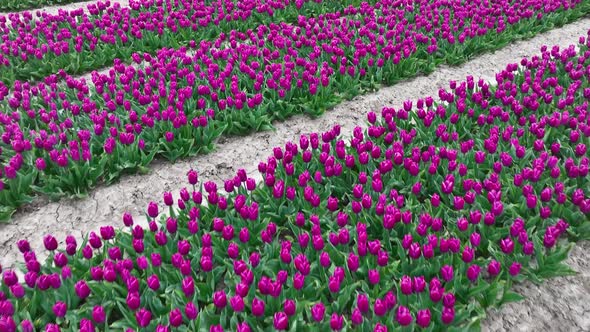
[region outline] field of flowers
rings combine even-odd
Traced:
[[[0,331],[306,331],[351,330],[364,331],[425,330],[432,331],[478,329],[487,309],[523,299],[511,289],[516,281],[545,279],[574,273],[563,261],[576,240],[590,239],[590,113],[590,36],[581,36],[575,48],[543,47],[537,57],[517,59],[490,82],[470,76],[429,97],[406,101],[400,109],[388,107],[367,116],[368,128],[343,133],[337,124],[327,132],[302,135],[298,142],[288,142],[259,164],[260,182],[241,169],[220,188],[212,181],[201,182],[195,169],[187,170],[187,185],[176,198],[171,192],[162,192],[163,206],[152,201],[145,209],[145,223],[125,213],[122,226],[105,226],[81,239],[69,235],[62,246],[51,233],[42,239],[49,258],[40,260],[26,239],[17,242],[24,261],[20,273],[5,268],[0,283]],[[159,156],[172,160],[212,150],[220,135],[238,135],[271,128],[272,121],[303,113],[317,116],[343,100],[434,69],[438,64],[464,62],[467,58],[586,15],[590,10],[588,2],[570,0],[538,2],[500,1],[378,1],[345,4],[328,1],[231,2],[151,1],[130,1],[131,9],[103,2],[90,10],[37,19],[26,13],[0,26],[3,31],[0,114],[1,211],[5,220],[37,193],[58,199],[64,195],[82,197],[96,184],[113,182],[126,172],[147,172],[150,161]],[[69,76],[115,62],[108,74],[93,73],[91,82]],[[103,56],[99,61],[69,68],[64,64]],[[82,45],[70,53],[70,42]]]
[[[45,6],[52,5],[65,4],[75,2],[80,2],[85,0],[23,0],[5,0],[0,3],[0,11],[12,11],[32,9],[39,8]]]
[[[3,113],[0,161],[6,165],[0,176],[0,219],[7,221],[18,207],[29,203],[38,192],[55,199],[65,195],[82,197],[99,182],[111,183],[123,173],[143,171],[156,155],[171,160],[211,150],[216,139],[223,134],[240,134],[271,128],[271,121],[302,113],[317,115],[343,100],[417,74],[430,72],[440,63],[459,63],[474,55],[581,17],[590,11],[590,4],[579,0],[553,1],[543,4],[499,1],[491,8],[484,2],[459,3],[420,1],[405,5],[401,1],[382,0],[358,5],[329,2],[251,2],[244,8],[231,3],[202,8],[198,3],[161,1],[129,2],[136,12],[106,3],[91,7],[89,17],[83,11],[43,17],[37,22],[27,13],[17,16],[4,26],[3,62],[6,68],[2,73],[6,85],[0,87],[0,107],[13,112]],[[68,68],[92,58],[100,61],[73,68],[72,73],[94,69],[114,60],[113,68],[107,75],[94,74],[91,82],[69,76]],[[15,81],[11,71],[30,78],[45,77],[41,83]],[[213,8],[222,8],[216,18],[209,13]],[[212,39],[194,39],[194,29],[201,38],[217,36]],[[187,24],[204,15],[197,26]],[[248,30],[260,21],[271,21]],[[138,50],[153,52],[157,53],[134,53]],[[135,63],[126,64],[119,57]]]

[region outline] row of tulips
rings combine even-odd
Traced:
[[[541,8],[548,13],[528,19],[534,13],[530,2],[511,5],[502,1],[493,12],[485,2],[460,4],[443,2],[419,1],[408,7],[400,6],[398,1],[382,0],[375,5],[364,4],[312,18],[300,16],[295,24],[286,23],[262,25],[253,31],[222,34],[213,41],[190,42],[190,48],[163,49],[154,56],[134,54],[132,58],[143,65],[126,65],[118,61],[108,75],[94,74],[91,83],[73,78],[64,73],[49,77],[38,86],[17,82],[0,106],[10,111],[2,114],[0,190],[0,218],[7,220],[17,207],[29,202],[33,191],[57,198],[65,194],[80,196],[99,181],[112,182],[125,172],[145,171],[156,154],[172,160],[211,149],[214,141],[222,134],[238,134],[269,128],[272,121],[300,113],[320,115],[327,107],[376,87],[381,83],[391,84],[403,78],[430,71],[441,62],[455,62],[522,36],[546,29],[558,22],[574,18],[588,10],[590,3],[570,4],[554,1]]]
[[[0,330],[5,331],[101,331],[112,330],[139,331],[338,331],[344,329],[365,331],[477,329],[486,309],[522,298],[510,290],[513,283],[527,278],[536,281],[573,272],[562,263],[571,247],[570,239],[590,238],[590,186],[588,148],[590,144],[590,117],[587,106],[590,95],[590,50],[582,36],[578,46],[565,49],[543,47],[541,55],[509,65],[496,76],[496,86],[470,77],[439,91],[438,102],[431,97],[405,102],[401,109],[384,108],[380,115],[368,113],[368,129],[355,128],[348,140],[340,138],[340,126],[321,134],[313,133],[274,149],[273,155],[257,166],[263,181],[257,184],[243,169],[219,188],[212,182],[201,183],[195,170],[187,172],[189,187],[181,189],[178,198],[164,191],[162,205],[152,201],[146,208],[147,228],[140,227],[129,213],[123,216],[123,230],[108,226],[90,234],[80,243],[70,235],[61,249],[52,234],[43,238],[50,257],[41,263],[25,239],[17,243],[24,257],[23,280],[12,270],[3,271],[0,298]]]
[[[0,11],[16,11],[33,9],[53,5],[58,5],[84,1],[82,0],[23,0],[3,0],[0,4]]]
[[[423,71],[431,71],[437,63],[458,61],[507,40],[511,40],[584,13],[590,4],[584,3],[563,12],[561,2],[547,3],[545,20],[527,19],[534,11],[526,11],[518,4],[519,14],[509,15],[515,8],[504,2],[495,10],[509,16],[505,23],[502,15],[492,15],[485,3],[465,3],[462,9],[421,1],[410,8],[400,7],[397,1],[383,0],[374,5],[365,4],[312,18],[300,16],[296,24],[281,23],[260,26],[255,31],[224,33],[213,41],[190,42],[190,49],[162,49],[156,56],[133,54],[134,61],[144,65],[136,67],[116,61],[113,70],[107,75],[94,74],[91,84],[65,75],[51,76],[38,86],[17,82],[11,95],[6,97],[3,106],[14,112],[3,114],[2,154],[0,158],[5,166],[0,179],[3,189],[0,198],[3,219],[7,219],[16,207],[31,200],[31,190],[57,197],[64,194],[82,195],[100,180],[111,182],[123,172],[144,170],[157,153],[171,160],[211,149],[213,141],[223,133],[236,134],[268,128],[272,120],[303,112],[315,115],[344,99],[374,88],[381,82],[388,84]],[[415,23],[410,23],[406,16],[415,12],[424,12]],[[66,81],[65,86],[59,83],[60,77]],[[441,38],[429,37],[429,32]]]
[[[111,65],[116,58],[130,60],[133,52],[153,52],[164,47],[178,48],[192,40],[210,39],[236,29],[242,31],[255,28],[260,24],[283,21],[288,22],[296,21],[298,15],[315,15],[340,9],[348,4],[361,3],[357,0],[341,2],[314,0],[249,0],[245,1],[225,0],[208,1],[200,0],[131,0],[128,8],[106,0],[88,5],[86,10],[61,11],[55,15],[42,12],[15,13],[0,17],[0,28],[2,39],[0,43],[0,80],[10,87],[15,80],[38,80],[62,70],[70,74],[79,74]]]

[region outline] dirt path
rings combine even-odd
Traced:
[[[464,80],[468,74],[494,82],[495,73],[501,70],[509,63],[518,62],[522,57],[536,55],[542,45],[566,47],[577,42],[579,36],[586,35],[590,22],[587,18],[525,41],[517,42],[497,52],[478,57],[458,67],[441,67],[428,77],[419,77],[343,103],[316,120],[303,116],[298,116],[276,125],[276,131],[256,133],[245,137],[220,139],[215,152],[173,164],[163,161],[158,161],[151,165],[151,174],[128,176],[112,186],[102,186],[92,191],[86,200],[63,200],[52,203],[46,202],[17,213],[9,225],[0,225],[0,263],[7,268],[20,259],[15,243],[19,239],[28,238],[34,250],[42,248],[42,235],[52,233],[62,242],[67,234],[80,236],[103,225],[111,224],[120,225],[123,212],[130,212],[139,220],[149,201],[162,201],[161,194],[165,191],[172,191],[178,197],[178,190],[187,185],[185,173],[192,167],[198,170],[202,181],[212,180],[218,182],[234,175],[238,168],[244,168],[251,174],[255,174],[257,163],[272,153],[272,148],[298,138],[300,134],[326,130],[337,123],[343,127],[342,132],[348,135],[356,125],[363,123],[366,115],[371,110],[378,111],[385,106],[401,107],[404,100],[413,100],[430,95],[436,96],[439,88],[448,86],[449,80]],[[538,287],[529,283],[519,286],[518,291],[528,298],[524,302],[505,306],[498,312],[490,312],[491,318],[483,323],[486,331],[512,330],[569,331],[590,330],[590,270],[589,243],[583,243],[575,248],[569,260],[575,270],[581,272],[579,276],[551,280]]]

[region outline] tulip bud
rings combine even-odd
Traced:
[[[105,322],[106,316],[104,309],[102,306],[100,306],[98,305],[94,307],[92,313],[92,318],[97,324],[101,324]]]
[[[342,329],[343,327],[344,320],[343,316],[336,314],[338,313],[333,313],[330,320],[330,326],[333,331],[338,331]]]
[[[323,320],[325,313],[325,307],[322,302],[320,302],[311,307],[311,311],[312,317],[316,322],[320,322]]]
[[[227,304],[227,298],[225,292],[222,290],[214,293],[213,297],[213,301],[214,305],[218,308],[224,308]]]
[[[408,308],[404,306],[399,306],[396,315],[396,319],[399,324],[403,326],[407,326],[412,323],[413,318],[412,317],[410,312]]]
[[[277,330],[287,330],[288,326],[288,316],[283,312],[278,312],[274,314],[273,321],[274,328]]]
[[[418,311],[416,319],[418,325],[423,328],[427,328],[430,325],[431,321],[431,314],[429,309],[426,309]]]
[[[369,302],[368,298],[366,294],[359,294],[357,297],[357,306],[359,310],[363,313],[367,313],[369,309]]]

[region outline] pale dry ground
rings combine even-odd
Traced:
[[[515,43],[497,52],[478,57],[458,67],[441,67],[429,76],[415,78],[344,103],[325,113],[321,118],[313,120],[304,116],[294,117],[287,121],[275,124],[276,130],[272,132],[261,132],[244,137],[220,138],[215,152],[173,164],[158,160],[151,165],[151,174],[127,176],[113,186],[102,186],[92,191],[87,199],[77,200],[62,199],[58,202],[40,202],[16,214],[9,225],[0,225],[0,263],[6,267],[14,266],[15,261],[20,259],[15,243],[19,239],[28,238],[34,250],[42,250],[42,235],[52,233],[62,242],[67,234],[73,234],[79,237],[104,225],[119,225],[123,212],[131,212],[139,221],[149,201],[162,202],[161,195],[163,191],[172,191],[178,198],[178,189],[188,185],[185,174],[191,167],[198,170],[201,181],[213,180],[220,184],[225,179],[234,175],[238,168],[245,168],[250,175],[255,175],[258,162],[272,153],[272,148],[283,144],[289,140],[297,140],[300,134],[325,131],[337,123],[342,126],[344,135],[349,135],[355,126],[362,125],[368,111],[378,111],[385,106],[401,107],[403,101],[437,95],[438,88],[447,88],[449,80],[463,80],[468,74],[494,82],[495,73],[501,70],[508,64],[539,53],[539,48],[543,45],[566,47],[577,42],[578,37],[584,35],[590,26],[590,19],[587,18],[528,40]],[[517,290],[527,297],[526,301],[505,306],[499,311],[493,311],[483,325],[485,331],[519,330],[530,331],[590,331],[590,270],[588,253],[589,243],[580,243],[573,251],[568,261],[579,274],[573,277],[553,279],[538,287],[529,283],[517,286]]]
[[[94,3],[98,3],[98,0],[92,0],[90,1],[86,1],[73,3],[53,5],[54,6],[48,6],[41,8],[25,10],[13,12],[14,13],[22,13],[27,11],[33,13],[33,14],[38,11],[45,12],[49,14],[54,15],[58,14],[60,10],[71,11],[76,10],[83,7],[86,11],[87,6]],[[111,4],[118,3],[123,7],[129,7],[129,0],[119,0],[117,1],[111,1]],[[0,11],[0,15],[8,15],[10,12],[4,12]],[[106,2],[105,0],[101,2]]]

